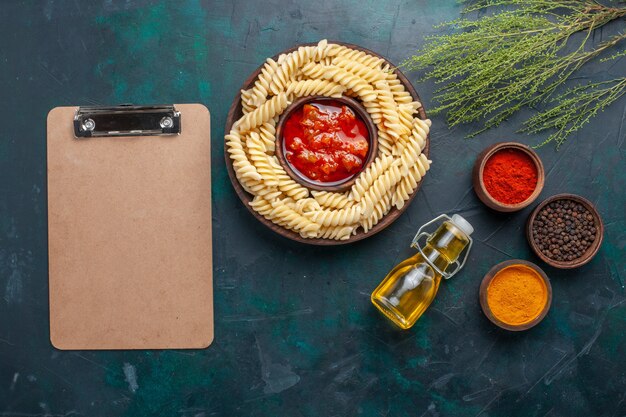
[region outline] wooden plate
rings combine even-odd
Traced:
[[[295,241],[308,244],[328,246],[345,244],[355,242],[371,236],[379,232],[388,226],[394,221],[405,211],[412,201],[420,188],[423,180],[418,183],[417,187],[401,209],[392,208],[383,219],[365,234],[361,229],[347,240],[340,241],[331,239],[313,238],[303,238],[297,233],[277,225],[266,219],[254,210],[249,204],[254,197],[245,191],[237,179],[228,152],[224,153],[229,177],[238,196],[252,215],[269,228],[280,235]],[[225,129],[225,134],[229,133],[235,121],[239,119],[243,114],[241,103],[241,93],[238,92],[228,112]],[[412,85],[400,70],[395,68],[395,72],[407,91],[411,94],[415,101],[419,101],[422,105],[418,110],[418,116],[425,121],[427,117],[422,101]],[[384,60],[394,67],[386,58],[367,49],[351,44],[329,40],[328,42],[338,44],[376,56]],[[245,90],[252,87],[264,64],[261,64],[244,83],[240,90]],[[310,43],[295,46],[274,56],[273,60],[277,60],[280,54],[294,52],[299,46],[314,46],[318,43]],[[430,138],[428,134],[423,152],[428,158]]]

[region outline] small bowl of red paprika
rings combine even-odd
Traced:
[[[537,154],[529,147],[520,143],[512,142],[500,142],[488,147],[478,155],[473,170],[473,187],[480,200],[491,209],[501,212],[512,212],[520,210],[530,205],[540,194],[544,186],[545,174],[543,165]]]

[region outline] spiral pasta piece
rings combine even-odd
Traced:
[[[392,204],[398,209],[401,209],[412,194],[430,166],[430,161],[426,158],[424,154],[421,154],[416,164],[410,168],[407,174],[402,179],[394,191]]]
[[[420,173],[418,168],[414,166],[410,168],[408,173],[402,179],[395,189],[393,196],[392,203],[397,209],[401,209],[404,205],[406,200],[408,200],[420,181],[422,177]]]
[[[263,66],[259,75],[250,91],[250,95],[248,105],[257,107],[264,103],[270,93],[270,85],[273,77],[278,68],[278,64],[271,58],[268,58]]]
[[[360,223],[363,229],[366,233],[374,227],[390,210],[392,206],[392,195],[393,190],[390,190],[375,204],[372,211],[369,216],[363,218]]]
[[[378,69],[373,68],[355,61],[349,59],[344,56],[341,56],[336,58],[333,62],[335,66],[342,68],[356,76],[361,78],[371,84],[374,84],[379,81],[386,79],[386,73]]]
[[[386,130],[378,130],[379,151],[379,155],[385,156],[394,155],[395,140],[388,134]]]
[[[335,58],[333,62],[335,63],[341,59],[346,59],[369,67],[375,69],[381,69],[385,62],[383,59],[368,54],[362,51],[352,49],[347,47],[342,46],[339,47]]]
[[[395,160],[391,165],[384,173],[377,178],[365,193],[362,198],[363,206],[364,208],[363,213],[365,217],[370,216],[377,202],[381,200],[402,178],[398,164],[399,161]]]
[[[294,209],[300,213],[305,214],[303,213],[308,213],[314,211],[318,211],[322,209],[318,201],[313,198],[306,198],[295,201],[294,205]]]
[[[417,163],[419,163],[418,159],[422,153],[423,146],[425,146],[426,136],[422,132],[416,130],[412,135],[408,138],[407,143],[402,152],[400,156],[401,164],[401,171],[402,175],[406,175],[409,169]]]
[[[243,147],[243,143],[240,135],[237,131],[233,130],[225,137],[226,141],[227,151],[233,163],[233,168],[238,179],[242,183],[248,180],[259,181],[263,179],[254,166],[248,158],[248,156]]]
[[[274,155],[275,149],[275,139],[276,141],[275,132],[276,134],[275,122],[272,118],[270,121],[264,123],[259,127],[258,132],[259,136],[264,148],[265,152],[269,155]]]
[[[315,48],[313,59],[316,61],[321,61],[326,60],[330,63],[332,59],[339,51],[339,45],[330,43],[325,39],[320,40]]]
[[[345,86],[361,98],[364,102],[371,101],[376,99],[376,94],[371,85],[361,78],[339,67],[327,67],[327,68],[323,75],[323,78],[332,80]]]
[[[354,205],[354,201],[349,198],[346,194],[337,193],[321,191],[313,191],[312,194],[316,201],[323,207],[333,209],[342,209]]]
[[[365,171],[360,174],[351,189],[349,195],[349,199],[355,201],[360,201],[362,197],[372,185],[376,179],[386,171],[393,162],[394,158],[388,155],[377,158]]]
[[[274,187],[278,186],[278,178],[272,166],[269,161],[269,158],[274,158],[267,155],[262,142],[260,136],[257,132],[250,132],[246,142],[247,150],[253,165],[261,176],[262,181],[269,187]]]
[[[362,103],[369,115],[373,122],[378,126],[382,121],[382,112],[380,104],[378,100],[371,101]]]
[[[312,238],[317,236],[317,234],[320,229],[320,225],[312,222],[308,219],[297,212],[287,204],[274,204],[265,198],[257,195],[250,203],[251,207],[265,218],[274,222],[279,225],[288,227],[293,230],[299,233],[304,237],[308,237]]]
[[[351,236],[356,228],[355,226],[336,226],[334,227],[321,227],[317,235],[318,238],[340,240],[348,240]]]
[[[357,205],[343,209],[335,210],[329,209],[325,209],[311,212],[306,214],[312,221],[326,227],[333,226],[340,226],[356,224],[360,221],[362,213],[362,207],[358,205]]]
[[[409,103],[413,101],[414,99],[410,92],[407,91],[395,72],[387,72],[387,82],[393,95],[394,99],[398,104]]]
[[[298,183],[292,179],[278,162],[275,157],[270,160],[270,163],[274,169],[274,171],[278,178],[278,184],[277,188],[284,194],[288,197],[297,200],[304,199],[309,197],[309,190]]]
[[[289,98],[295,97],[299,97],[315,95],[320,95],[338,98],[346,91],[346,87],[330,81],[314,79],[309,79],[305,80],[292,82],[287,86],[286,92]]]
[[[290,103],[285,93],[280,93],[264,103],[259,107],[244,116],[233,126],[241,132],[246,132],[261,125],[262,124],[269,121],[273,118],[281,113]]]
[[[321,226],[317,223],[310,220],[293,209],[286,205],[277,205],[269,214],[267,218],[282,226],[285,226],[297,232],[302,236],[312,238],[317,237],[317,234]]]
[[[263,197],[269,200],[273,200],[281,196],[281,191],[274,187],[267,186],[263,181],[248,181],[244,184],[246,185],[242,184],[247,192],[253,195]]]
[[[279,65],[274,73],[269,87],[272,93],[276,95],[285,90],[290,81],[292,80],[299,69],[310,61],[312,61],[317,51],[317,47],[311,47],[301,46],[295,51],[289,54],[281,56],[284,58],[279,59]]]
[[[322,63],[310,62],[303,66],[300,70],[302,74],[310,79],[318,80],[323,78],[324,75],[328,69],[333,67]]]
[[[273,208],[276,208],[282,206],[286,206],[292,209],[297,211],[296,206],[296,201],[293,199],[289,197],[283,198],[281,200],[280,196],[279,198],[272,199],[270,202]]]
[[[382,126],[379,125],[387,134],[397,140],[402,135],[408,133],[409,130],[400,122],[400,118],[398,112],[398,108],[388,85],[385,81],[380,81],[375,84],[377,89],[376,92],[377,93],[381,108],[383,121],[382,122]]]
[[[402,154],[406,146],[409,146],[410,141],[416,142],[419,146],[420,150],[424,149],[430,128],[431,122],[429,119],[423,120],[417,117],[413,119],[412,129],[409,136],[405,137],[401,137],[395,145],[397,150],[398,155]]]
[[[432,161],[427,158],[425,154],[422,153],[419,158],[419,163],[415,165],[416,169],[418,169],[420,173],[423,177],[430,168]]]
[[[273,210],[274,208],[270,202],[261,196],[256,195],[253,200],[248,203],[256,212],[267,218]]]
[[[419,102],[414,101],[410,103],[403,103],[398,105],[398,114],[400,122],[404,128],[405,132],[410,132],[413,127],[414,115],[420,106]]]
[[[241,90],[241,99],[243,115],[249,113],[257,108],[256,101],[253,91],[250,89],[248,90]]]

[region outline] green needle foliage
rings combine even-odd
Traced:
[[[568,135],[578,130],[600,111],[626,93],[626,77],[613,80],[578,86],[551,100],[554,106],[532,117],[524,123],[525,127],[520,131],[530,133],[535,133],[550,129],[556,129],[541,145],[554,141],[559,145],[564,142]]]
[[[413,70],[429,70],[424,78],[445,84],[435,92],[435,99],[439,104],[434,113],[446,113],[449,125],[483,121],[482,127],[469,136],[473,136],[497,125],[525,106],[532,107],[545,102],[553,107],[530,119],[523,130],[528,133],[555,128],[559,130],[543,143],[554,140],[560,145],[569,134],[577,130],[598,112],[622,95],[625,87],[623,79],[577,87],[553,99],[553,93],[586,63],[626,38],[626,33],[621,33],[594,47],[588,45],[593,31],[617,19],[623,19],[626,14],[626,7],[610,7],[591,0],[482,0],[466,6],[464,13],[495,8],[495,12],[476,19],[462,18],[440,25],[455,30],[452,34],[429,37],[423,49],[403,63],[403,67]],[[573,110],[582,108],[588,112],[584,115],[570,114]],[[582,31],[583,36],[572,39],[572,35]],[[620,52],[611,58],[622,56]]]

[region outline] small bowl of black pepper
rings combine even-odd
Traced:
[[[556,268],[569,269],[581,266],[589,262],[599,250],[603,237],[603,225],[600,215],[592,203],[585,198],[572,194],[558,194],[545,200],[537,206],[529,216],[526,229],[527,239],[534,253],[546,263]]]

